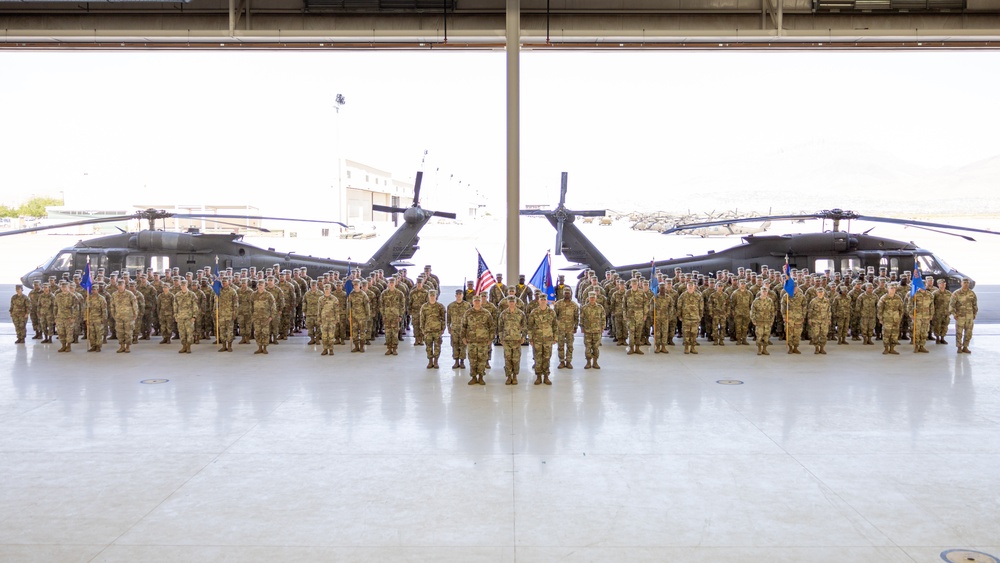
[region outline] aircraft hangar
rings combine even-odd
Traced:
[[[768,359],[733,345],[715,349],[705,340],[700,355],[629,355],[605,338],[601,370],[582,370],[582,339],[578,336],[576,370],[553,370],[553,385],[531,385],[529,348],[523,348],[521,385],[503,385],[501,348],[495,349],[486,387],[467,386],[468,370],[424,369],[424,351],[407,336],[397,357],[384,357],[381,336],[365,355],[337,346],[335,357],[323,357],[299,335],[258,357],[246,345],[227,355],[206,339],[189,355],[176,355],[178,347],[141,341],[129,355],[85,354],[85,343],[62,355],[51,345],[14,345],[9,317],[1,323],[0,468],[4,475],[0,519],[0,560],[9,561],[645,561],[996,562],[1000,552],[1000,488],[997,484],[1000,379],[994,367],[1000,352],[997,325],[978,326],[972,354],[956,354],[953,345],[888,359],[853,342],[822,357],[785,355],[780,341]],[[177,2],[0,2],[1,49],[504,49],[513,25],[521,49],[996,49],[1000,44],[1000,0],[228,0]],[[517,137],[507,153],[516,172]]]

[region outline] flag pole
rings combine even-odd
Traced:
[[[216,299],[214,299],[215,309],[215,335],[216,339],[215,344],[220,344],[221,341],[219,331],[219,298],[221,295],[221,289],[218,295],[217,293]],[[219,274],[218,269],[219,258],[217,254],[215,257],[215,275],[218,279]],[[220,281],[217,279],[213,281],[213,286],[215,281]]]
[[[786,347],[791,351],[791,347],[789,335],[788,314],[791,304],[791,296],[786,292],[786,310],[784,316]],[[786,253],[785,258],[785,264],[784,273],[791,280],[788,255]],[[792,289],[794,293],[794,285]]]

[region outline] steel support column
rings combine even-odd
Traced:
[[[519,152],[519,62],[520,38],[520,0],[507,0],[506,25],[506,60],[507,82],[506,98],[507,120],[507,235],[506,254],[507,262],[507,284],[516,284],[519,275],[520,231],[519,201],[520,179]]]

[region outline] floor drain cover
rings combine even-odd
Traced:
[[[165,383],[169,381],[168,379],[148,379],[140,381],[140,383],[145,384],[160,384]]]
[[[726,379],[722,380],[718,380],[717,382],[718,384],[727,385],[742,385],[744,382],[740,380]]]
[[[964,549],[954,549],[945,551],[941,553],[942,560],[953,563],[1000,563],[997,557],[982,552]]]

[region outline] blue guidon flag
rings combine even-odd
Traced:
[[[222,286],[221,281],[218,265],[219,260],[217,255],[215,261],[215,266],[212,286],[214,293],[218,296],[220,295]]]
[[[487,266],[480,252],[477,249],[478,263],[477,279],[475,289],[475,294],[480,294],[487,291],[496,284],[496,280],[490,270]]]
[[[346,295],[350,295],[354,289],[353,284],[351,277],[352,270],[349,263],[347,274],[347,278],[344,284],[344,288]]]
[[[93,285],[90,270],[90,262],[88,257],[80,285],[86,290],[88,294],[91,293],[92,287]]]
[[[910,293],[911,298],[919,289],[926,289],[924,281],[919,267],[914,269],[913,275],[913,279],[911,284]]]
[[[791,276],[791,269],[786,257],[786,262],[784,266],[784,273],[787,279],[784,283],[784,290],[790,298],[794,293],[795,287],[795,282]]]
[[[545,256],[533,275],[528,284],[533,289],[543,291],[547,296],[548,300],[552,301],[555,300],[555,289],[552,282],[551,271],[551,255],[547,252]]]
[[[655,296],[658,292],[659,282],[656,276],[655,265],[655,258],[651,261],[650,284],[650,289]]]

